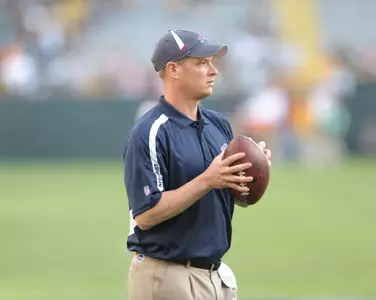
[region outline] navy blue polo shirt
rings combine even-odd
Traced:
[[[193,121],[181,113],[161,97],[157,105],[137,121],[130,134],[125,144],[124,153],[124,177],[130,212],[130,231],[127,244],[129,250],[139,252],[158,259],[174,261],[196,260],[202,263],[214,263],[221,259],[230,247],[232,231],[231,222],[234,209],[234,201],[229,189],[216,189],[211,191],[182,213],[164,222],[144,231],[139,228],[134,220],[136,216],[150,209],[158,203],[164,191],[174,190],[184,185],[205,171],[212,161],[227,145],[233,137],[231,127],[228,121],[220,114],[199,106],[199,120]]]

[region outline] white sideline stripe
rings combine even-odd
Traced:
[[[153,125],[151,127],[149,134],[149,150],[150,158],[153,169],[153,171],[156,177],[156,181],[158,189],[158,190],[162,192],[164,190],[163,179],[162,175],[160,171],[160,167],[158,161],[156,147],[156,140],[158,131],[161,125],[165,123],[168,119],[167,115],[162,114],[158,119],[154,121]],[[129,232],[129,236],[133,234],[134,234],[134,230],[137,225],[137,224],[133,217],[133,212],[131,209],[129,212],[130,228]]]
[[[165,123],[168,119],[167,115],[162,114],[153,124],[150,130],[149,137],[149,147],[150,157],[153,169],[154,174],[155,174],[159,191],[163,191],[164,190],[163,179],[162,175],[160,171],[160,168],[157,157],[156,144],[156,140],[158,131],[161,125]]]
[[[182,50],[184,48],[184,44],[180,37],[173,31],[170,31],[176,42],[180,50]]]

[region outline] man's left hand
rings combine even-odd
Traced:
[[[262,141],[258,143],[258,145],[264,153],[266,155],[268,162],[269,166],[271,166],[271,150],[266,148],[266,143],[263,141]],[[249,139],[253,141],[253,139],[249,137],[246,137]]]
[[[258,143],[259,147],[262,149],[266,156],[268,160],[269,166],[271,166],[271,150],[266,148],[266,143],[263,141],[262,141]]]

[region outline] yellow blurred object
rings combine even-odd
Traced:
[[[280,18],[279,29],[280,38],[285,41],[299,47],[303,53],[304,62],[301,68],[294,76],[294,80],[303,85],[306,85],[321,79],[327,72],[326,58],[320,46],[320,37],[319,26],[317,18],[317,4],[315,0],[275,0],[271,2]]]
[[[87,0],[66,0],[58,3],[55,8],[55,13],[57,17],[62,23],[65,28],[69,31],[78,29],[79,24],[87,18],[89,11],[89,4]]]
[[[312,124],[312,119],[309,112],[307,100],[306,102],[305,99],[296,99],[296,100],[292,102],[289,114],[290,123],[294,129],[295,132],[304,133],[308,132],[312,129],[313,123]]]

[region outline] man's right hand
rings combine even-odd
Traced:
[[[243,187],[239,185],[239,183],[244,183],[253,181],[253,177],[249,177],[234,175],[249,168],[252,166],[251,163],[247,163],[231,166],[230,165],[236,161],[244,157],[246,153],[238,153],[223,159],[223,152],[221,152],[212,162],[206,171],[202,174],[210,188],[211,189],[216,189],[231,188],[238,191],[243,192],[247,192],[250,190],[245,186]]]
[[[241,164],[229,167],[234,162],[244,157],[245,153],[239,153],[222,160],[224,153],[220,153],[212,162],[208,169],[199,176],[177,189],[163,192],[161,198],[154,207],[136,216],[135,220],[139,228],[146,230],[171,218],[179,214],[200,199],[212,189],[232,188],[241,192],[246,192],[250,189],[246,187],[241,187],[239,183],[252,181],[253,177],[248,177],[233,175],[250,167],[250,163]]]

